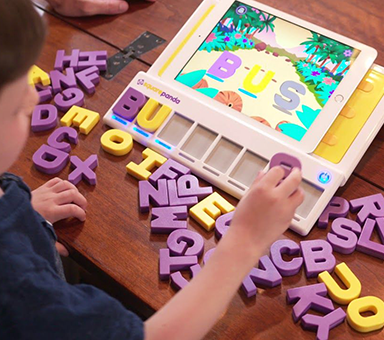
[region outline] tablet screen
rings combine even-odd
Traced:
[[[177,76],[176,80],[288,136],[300,141],[330,98],[361,51],[245,4],[235,1]]]

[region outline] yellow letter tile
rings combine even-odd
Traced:
[[[233,205],[232,205],[220,195],[216,191],[198,203],[189,210],[190,215],[204,227],[208,231],[212,230],[215,225],[215,220],[222,214],[227,213],[235,209]]]
[[[347,311],[347,320],[350,326],[357,331],[364,333],[374,331],[380,329],[384,326],[384,302],[380,299],[376,297],[372,296],[367,296],[352,301],[348,306]],[[374,313],[374,315],[365,317],[360,314],[367,311],[370,311]]]
[[[126,167],[127,172],[133,176],[140,180],[148,180],[151,174],[151,170],[155,167],[160,167],[167,159],[158,153],[148,148],[142,152],[143,157],[143,161],[139,164],[133,163],[135,162],[130,162]]]
[[[352,301],[360,296],[361,290],[361,284],[358,279],[345,263],[341,263],[335,267],[335,273],[341,280],[348,289],[342,289],[329,273],[328,271],[324,271],[318,275],[318,281],[322,282],[326,285],[328,292],[329,296],[337,303],[342,305],[346,305]]]
[[[112,129],[107,131],[102,135],[101,140],[101,145],[104,151],[105,151],[116,156],[121,156],[125,155],[131,151],[133,146],[133,140],[131,135],[127,132],[120,130],[116,129]]]
[[[28,75],[28,81],[30,85],[33,85],[37,83],[41,83],[42,85],[47,86],[51,84],[51,82],[49,74],[45,72],[37,66],[35,65],[31,67],[31,68]]]
[[[147,102],[144,106],[139,113],[137,117],[137,122],[139,126],[146,130],[150,132],[156,131],[168,116],[172,110],[171,108],[163,104],[160,109],[156,112],[158,108],[159,104],[157,101],[151,98]]]
[[[71,126],[72,124],[79,127],[80,132],[87,135],[99,121],[100,117],[99,113],[83,108],[76,106],[72,106],[72,108],[62,117],[60,121],[63,126]]]

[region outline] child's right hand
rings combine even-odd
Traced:
[[[304,191],[298,186],[301,182],[301,171],[295,168],[288,177],[279,184],[284,176],[284,170],[280,167],[274,167],[265,174],[260,173],[248,191],[237,206],[235,214],[231,223],[232,235],[244,246],[254,249],[260,248],[267,249],[290,225],[292,219],[297,208],[304,201]]]

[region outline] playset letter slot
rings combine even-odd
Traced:
[[[149,132],[153,132],[157,130],[165,120],[171,112],[172,110],[171,108],[165,105],[160,104],[154,99],[150,98],[144,106],[139,113],[137,117],[137,121],[138,125]]]
[[[223,173],[225,173],[228,169],[233,163],[241,151],[242,147],[234,143],[223,137],[220,140],[214,149],[209,155],[205,163],[215,169]]]
[[[259,171],[263,170],[267,165],[268,161],[264,159],[250,151],[246,151],[229,176],[240,183],[244,184],[245,186],[250,187],[253,181],[256,177]]]
[[[181,150],[197,159],[201,159],[207,151],[214,141],[218,135],[218,134],[211,131],[199,125],[198,124],[182,147]]]
[[[323,192],[323,190],[319,188],[307,181],[303,179],[301,184],[300,186],[304,191],[305,196],[304,198],[304,202],[297,208],[296,213],[298,215],[303,218],[307,218],[307,217],[312,210],[315,205],[320,198]]]
[[[160,132],[158,136],[160,139],[174,146],[177,146],[193,125],[192,121],[179,115],[180,114],[175,113],[164,127]]]

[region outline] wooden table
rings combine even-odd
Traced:
[[[116,157],[106,153],[100,147],[100,137],[108,129],[100,122],[88,136],[80,135],[80,142],[70,153],[84,159],[93,153],[99,156],[99,166],[96,171],[98,183],[94,188],[82,182],[78,186],[89,202],[86,222],[66,221],[55,226],[60,239],[70,250],[71,256],[82,266],[102,279],[114,294],[129,304],[143,316],[148,316],[167,302],[175,293],[168,283],[158,279],[158,265],[159,249],[166,247],[166,235],[151,235],[149,225],[150,215],[138,212],[138,187],[136,179],[126,174],[125,166],[129,161],[140,162],[143,147],[136,143],[131,153],[122,157]],[[118,17],[98,17],[83,19],[71,19],[58,17],[40,0],[36,0],[38,6],[45,9],[50,33],[42,55],[37,64],[47,71],[52,69],[57,49],[107,50],[110,56],[125,47],[142,32],[148,30],[170,41],[198,5],[200,1],[177,0],[159,0],[154,4],[132,2],[130,12]],[[285,339],[294,337],[298,339],[314,339],[316,334],[304,330],[292,321],[292,306],[285,303],[287,289],[315,283],[316,279],[307,280],[302,269],[298,275],[283,279],[282,285],[271,289],[259,289],[256,297],[248,299],[240,289],[226,312],[205,339]],[[297,0],[269,0],[268,4],[287,12],[374,46],[379,52],[378,64],[384,65],[384,38],[379,29],[384,18],[380,0],[365,2],[354,0],[324,0],[320,2]],[[384,171],[380,165],[384,152],[383,146],[384,130],[382,129],[346,185],[337,194],[349,199],[384,192]],[[101,80],[95,95],[86,98],[86,107],[103,115],[136,73],[141,70],[145,71],[161,52],[163,46],[134,61],[111,81]],[[383,261],[355,251],[352,255],[335,254],[338,263],[345,261],[362,283],[362,296],[371,295],[384,299],[384,282]],[[32,163],[32,155],[49,137],[48,133],[31,133],[31,137],[19,160],[10,171],[22,176],[33,190],[51,178],[35,170]],[[377,331],[366,335],[358,333],[345,323],[331,331],[331,339],[382,339],[384,333]],[[188,227],[198,232],[206,239],[205,251],[215,247],[217,241],[213,232],[208,233],[191,220]],[[303,238],[288,230],[284,236],[298,242],[304,239],[325,239],[327,231],[315,227],[307,238]],[[68,178],[69,170],[68,166],[58,175],[64,179]],[[224,194],[235,205],[237,201]]]

